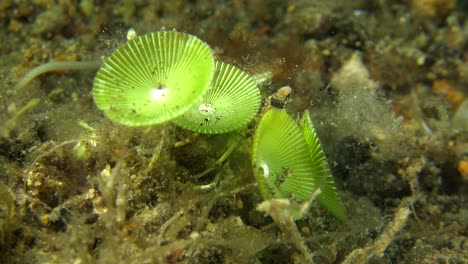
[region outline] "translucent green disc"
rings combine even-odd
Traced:
[[[179,116],[191,108],[196,101],[204,94],[210,85],[214,72],[214,59],[210,47],[198,38],[188,34],[172,31],[162,31],[144,35],[133,39],[120,47],[107,59],[98,72],[94,80],[93,97],[98,107],[105,112],[108,117],[115,122],[131,126],[139,126],[163,123]]]
[[[214,78],[211,86],[203,96],[201,100],[194,105],[191,109],[175,120],[176,124],[187,129],[200,133],[211,134],[226,133],[241,128],[251,121],[259,109],[261,100],[259,89],[251,76],[245,72],[234,66],[221,62],[216,62]]]
[[[308,112],[304,113],[300,127],[284,110],[272,109],[265,113],[259,123],[254,136],[252,159],[254,173],[262,195],[265,199],[280,198],[287,198],[300,203],[309,199],[316,189],[320,188],[321,192],[317,199],[321,205],[331,212],[335,217],[341,220],[346,220],[345,212],[337,193],[331,172]]]
[[[255,176],[262,194],[265,199],[278,198],[291,198],[301,201],[307,200],[316,189],[315,179],[313,173],[313,169],[309,149],[303,135],[302,131],[298,125],[284,110],[276,109],[272,109],[265,113],[259,123],[254,136],[252,159]]]

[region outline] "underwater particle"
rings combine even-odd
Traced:
[[[60,32],[70,21],[70,17],[66,15],[68,13],[63,6],[59,5],[55,5],[45,11],[40,13],[36,18],[32,30],[36,34],[51,34]]]
[[[271,106],[281,109],[285,108],[286,104],[288,103],[288,99],[292,91],[291,87],[287,86],[285,86],[280,88],[275,92],[275,93],[268,98]]]
[[[458,107],[458,108],[452,118],[452,125],[454,129],[461,131],[468,131],[468,99],[465,99]]]
[[[304,113],[300,127],[284,110],[273,108],[264,114],[257,127],[254,137],[252,155],[252,161],[255,177],[264,200],[277,199],[291,199],[297,202],[307,202],[313,195],[319,187],[321,191],[317,198],[320,204],[332,213],[338,220],[346,220],[345,211],[337,194],[331,172],[308,112]]]
[[[130,28],[127,32],[126,39],[127,37],[127,41],[129,41],[137,37],[138,37],[138,35],[135,29],[134,28]]]
[[[338,219],[342,221],[346,219],[346,214],[344,208],[338,195],[332,174],[324,152],[312,122],[309,111],[305,111],[300,122],[305,139],[310,151],[314,178],[315,178],[317,187],[321,189],[321,193],[317,198],[320,204],[328,210]]]
[[[216,62],[215,71],[212,84],[208,90],[202,97],[202,99],[180,117],[175,120],[175,123],[182,127],[199,133],[210,134],[215,134],[226,133],[241,128],[251,121],[258,111],[260,106],[261,100],[260,92],[255,81],[249,74],[234,66],[223,62]]]
[[[464,180],[468,180],[468,160],[460,160],[457,167],[458,171],[462,176]]]
[[[98,72],[94,81],[93,95],[96,105],[114,122],[130,126],[139,126],[159,124],[174,119],[190,109],[209,88],[214,72],[214,60],[212,52],[208,45],[196,37],[191,35],[174,31],[160,31],[133,38],[119,48],[107,59]]]
[[[412,7],[418,11],[426,15],[440,19],[444,17],[454,10],[453,9],[456,7],[456,0],[410,0],[409,2]]]

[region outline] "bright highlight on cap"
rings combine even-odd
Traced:
[[[170,93],[170,89],[162,87],[156,87],[151,90],[149,96],[149,100],[156,102],[158,102],[163,103],[169,99]]]

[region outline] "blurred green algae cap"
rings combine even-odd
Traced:
[[[214,59],[211,49],[207,44],[196,37],[188,34],[174,31],[160,31],[133,38],[121,46],[109,56],[99,70],[94,81],[93,96],[96,104],[112,121],[129,126],[140,126],[164,123],[181,115],[192,107],[195,102],[205,93],[210,86],[214,72]]]

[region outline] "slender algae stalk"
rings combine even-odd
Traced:
[[[36,67],[31,70],[18,81],[14,87],[14,90],[19,90],[26,86],[28,83],[38,76],[45,73],[53,71],[62,70],[88,70],[97,69],[101,66],[102,62],[100,61],[59,61],[55,62],[50,62],[40,65]]]

